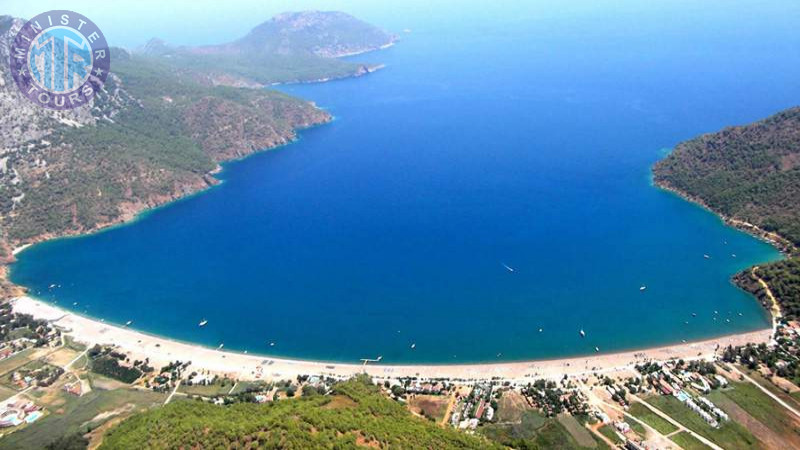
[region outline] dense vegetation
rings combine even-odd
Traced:
[[[559,420],[553,417],[546,417],[535,411],[527,411],[522,415],[520,423],[509,423],[489,424],[480,428],[480,433],[492,440],[510,448],[521,449],[572,449],[587,448],[580,445]],[[603,442],[596,439],[592,448],[606,448]]]
[[[758,267],[757,275],[766,282],[780,304],[783,314],[789,319],[800,318],[800,260],[793,247],[800,245],[800,108],[792,108],[750,125],[728,128],[717,133],[704,135],[678,145],[668,157],[654,166],[654,178],[658,184],[677,191],[704,204],[713,210],[730,218],[755,225],[768,232],[776,233],[790,244],[784,247],[794,258]],[[749,269],[734,277],[738,285],[757,296],[765,305],[771,302],[762,286]]]
[[[127,383],[132,383],[138,379],[143,373],[139,368],[122,365],[119,363],[126,358],[124,354],[118,353],[109,348],[104,348],[98,345],[88,350],[87,355],[90,361],[90,367],[93,372]]]
[[[133,416],[109,432],[104,439],[102,448],[116,449],[139,448],[248,448],[254,447],[281,448],[348,448],[360,445],[401,448],[495,448],[494,444],[479,438],[450,429],[440,428],[431,422],[411,415],[402,404],[386,398],[368,379],[360,378],[337,384],[330,395],[324,396],[317,395],[285,400],[269,404],[238,403],[230,406],[221,406],[198,401],[176,401],[164,407]]]
[[[20,168],[24,198],[8,217],[8,239],[17,243],[43,236],[70,234],[87,231],[128,218],[135,212],[202,188],[215,181],[206,175],[221,161],[285,143],[294,137],[295,130],[328,120],[328,115],[307,103],[273,91],[205,86],[180,76],[169,68],[147,58],[132,56],[121,50],[114,50],[114,74],[106,84],[106,92],[97,99],[94,114],[104,117],[93,126],[57,128],[47,139],[47,144],[36,148],[38,158],[47,162],[46,167]]]
[[[145,48],[146,54],[159,60],[184,73],[194,74],[196,80],[222,84],[232,84],[253,83],[264,84],[313,81],[359,75],[370,70],[367,66],[335,57],[377,49],[392,42],[395,38],[384,31],[345,13],[329,11],[307,11],[281,14],[257,26],[242,38],[226,44],[198,47],[172,47],[159,40],[151,40]]]
[[[735,276],[735,280],[739,286],[752,293],[763,303],[767,304],[771,301],[767,297],[767,293],[756,277],[760,277],[769,286],[770,290],[780,305],[782,313],[787,320],[800,320],[800,258],[797,257],[760,266],[754,275],[749,269]]]
[[[756,225],[765,230],[778,233],[796,245],[800,244],[800,108],[793,108],[753,124],[725,129],[720,132],[701,136],[679,144],[669,156],[655,165],[654,170],[655,181],[659,184],[676,190],[701,201],[713,210],[726,216]]]
[[[62,437],[48,444],[45,448],[47,450],[83,450],[87,448],[89,444],[89,440],[79,433],[75,433],[70,435]]]
[[[35,346],[44,346],[47,342],[46,336],[53,331],[47,321],[42,319],[35,319],[32,315],[17,313],[13,312],[12,306],[8,303],[0,304],[0,343],[4,344],[19,338],[25,338],[33,340]]]

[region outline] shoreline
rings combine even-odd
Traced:
[[[719,217],[725,225],[734,228],[760,240],[774,247],[786,258],[790,257],[798,251],[791,241],[776,233],[764,230],[753,224],[732,218],[710,207],[701,199],[672,186],[666,182],[657,180],[653,175],[652,183],[658,188],[673,194],[688,202],[692,203]]]
[[[77,239],[102,233],[121,227],[132,225],[158,210],[205,193],[209,190],[221,186],[225,180],[217,177],[225,171],[226,166],[236,163],[261,154],[279,150],[288,147],[302,139],[301,132],[331,123],[336,119],[329,112],[328,117],[325,121],[310,125],[297,127],[292,129],[292,136],[284,143],[266,147],[235,157],[216,162],[215,167],[202,175],[206,184],[187,192],[177,192],[162,201],[156,201],[141,207],[130,213],[121,215],[115,220],[98,224],[87,230],[74,230],[61,235],[45,234],[17,243],[11,254],[12,258],[10,262],[0,264],[10,272],[11,264],[16,261],[16,256],[31,247],[43,243],[63,239]],[[14,284],[7,273],[4,278],[0,273],[0,282],[5,281],[27,293],[28,287]],[[317,110],[327,112],[312,102],[303,99]]]
[[[277,379],[293,378],[299,375],[318,375],[344,379],[360,373],[366,373],[377,379],[412,377],[431,378],[445,378],[458,382],[497,379],[526,383],[536,378],[559,380],[566,375],[579,376],[595,373],[609,373],[630,370],[633,365],[646,361],[676,359],[713,359],[720,348],[748,344],[768,343],[773,337],[771,328],[685,343],[605,354],[550,359],[492,363],[438,364],[362,364],[290,359],[214,349],[197,344],[181,342],[84,317],[28,296],[21,296],[11,300],[14,311],[45,320],[62,329],[63,333],[89,346],[96,344],[111,345],[135,359],[143,360],[148,357],[153,367],[163,366],[178,360],[191,362],[191,370],[208,372],[240,380]]]

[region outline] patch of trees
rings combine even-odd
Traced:
[[[779,304],[783,315],[788,320],[800,320],[800,257],[792,258],[760,266],[755,273],[766,283]],[[764,288],[749,269],[736,275],[734,279],[737,285],[756,296],[763,304],[767,305],[771,302]]]
[[[91,371],[126,383],[132,383],[142,376],[143,372],[138,368],[121,365],[120,362],[125,360],[125,355],[117,352],[112,349],[96,345],[86,353],[90,360]]]
[[[163,407],[136,414],[108,432],[104,438],[102,448],[356,448],[357,442],[372,442],[386,448],[489,449],[501,448],[492,442],[451,429],[441,428],[432,422],[415,417],[401,404],[383,396],[378,388],[365,376],[334,385],[332,395],[299,397],[266,404],[240,403],[224,406],[192,401],[173,402]]]

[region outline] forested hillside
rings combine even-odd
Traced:
[[[352,448],[357,446],[381,448],[472,449],[502,448],[484,439],[449,428],[441,428],[431,421],[413,416],[403,405],[386,397],[366,378],[358,378],[337,384],[330,395],[305,396],[267,404],[239,403],[229,406],[221,406],[199,401],[183,400],[134,416],[110,431],[103,440],[102,449],[181,448]]]
[[[783,314],[789,319],[798,319],[800,315],[800,258],[795,247],[800,245],[800,108],[792,108],[750,125],[727,128],[717,133],[707,134],[679,144],[669,156],[655,165],[653,170],[655,183],[701,203],[732,220],[734,224],[749,230],[746,224],[752,224],[771,234],[766,236],[777,241],[789,255],[789,259],[760,266],[754,275],[750,269],[735,276],[734,280],[739,286],[753,294],[766,304],[771,302],[757,277],[765,281],[780,304]]]
[[[159,39],[153,39],[145,47],[143,56],[167,65],[183,75],[192,77],[200,83],[217,85],[252,86],[270,85],[276,83],[319,81],[366,74],[380,67],[341,59],[339,57],[375,50],[391,45],[395,40],[395,36],[345,13],[333,11],[304,11],[280,14],[252,29],[248,34],[232,42],[216,45],[174,47]]]
[[[141,53],[112,49],[112,73],[91,105],[66,111],[51,111],[35,106],[20,95],[8,70],[10,42],[25,20],[0,15],[0,162],[0,293],[12,288],[4,281],[13,247],[53,237],[83,233],[130,219],[137,213],[216,183],[212,175],[218,163],[292,141],[300,129],[329,121],[331,116],[311,103],[260,87],[276,82],[307,81],[362,75],[373,68],[334,57],[377,49],[394,42],[394,37],[345,13],[312,11],[282,14],[257,27],[239,41],[213,46],[172,48],[160,41],[151,41]]]
[[[754,294],[763,303],[768,305],[771,301],[768,297],[767,292],[759,282],[758,277],[769,286],[771,292],[780,303],[782,314],[789,320],[800,320],[800,258],[796,257],[790,259],[760,266],[754,274],[749,270],[743,271],[734,278],[737,284],[744,289]]]
[[[767,231],[775,232],[788,239],[796,245],[800,244],[800,108],[792,108],[750,125],[727,128],[717,133],[703,135],[679,144],[669,156],[654,166],[654,178],[656,183],[701,201],[711,209],[728,217],[755,225]]]

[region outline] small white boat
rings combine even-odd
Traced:
[[[380,362],[382,359],[382,355],[380,355],[376,358],[376,362]]]
[[[275,344],[274,342],[270,342],[270,344],[268,344],[272,347],[276,345]]]
[[[711,259],[711,257],[709,255],[705,254],[703,255],[705,259]]]
[[[696,317],[697,315],[694,311],[692,314],[692,317]]]
[[[126,322],[125,325],[127,327],[131,325],[132,323],[132,321],[130,320]]]
[[[224,347],[224,343],[221,343],[218,347],[218,349],[222,349]]]
[[[639,289],[640,291],[644,291],[648,288],[644,285],[643,285],[642,286],[641,285]]]
[[[599,352],[600,351],[599,347],[596,346],[595,348],[595,352]]]
[[[539,328],[538,331],[539,333],[543,332],[543,328]]]
[[[416,347],[416,343],[412,343],[410,347],[411,349],[415,349]]]
[[[504,268],[510,272],[515,272],[515,269],[509,266],[504,263],[501,263]]]
[[[53,289],[58,285],[54,284],[51,284],[49,287],[49,289]]]
[[[200,321],[198,325],[200,327],[204,327],[209,322],[205,319],[204,319]]]
[[[584,338],[585,338],[586,333],[585,333],[583,329],[581,329],[580,332],[581,337]]]
[[[737,257],[736,254],[732,254],[732,256],[731,254],[732,258],[736,258]]]

